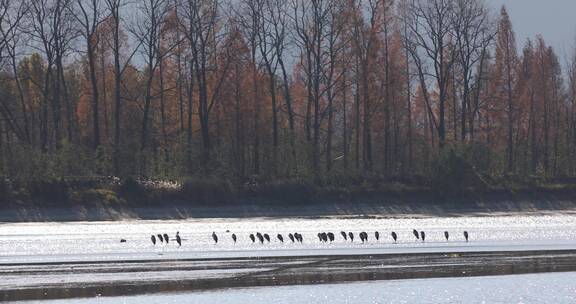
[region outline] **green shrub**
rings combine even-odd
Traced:
[[[124,180],[121,184],[118,190],[119,193],[124,196],[133,197],[138,197],[145,196],[146,191],[145,190],[145,189],[138,181],[133,178],[129,177]]]
[[[264,184],[257,187],[255,194],[260,197],[271,200],[288,203],[293,203],[297,204],[310,202],[317,198],[318,190],[314,183],[298,180],[285,180],[283,181],[277,181]]]
[[[117,193],[112,190],[106,189],[82,189],[84,190],[74,191],[71,196],[71,200],[75,202],[83,204],[88,203],[102,203],[108,205],[119,205],[125,202],[118,197]]]
[[[467,188],[485,188],[487,185],[480,172],[474,164],[477,163],[483,166],[483,163],[472,159],[471,155],[475,155],[474,150],[468,149],[459,149],[450,147],[441,152],[434,161],[432,165],[432,179],[431,184],[439,190],[444,191],[458,192]]]
[[[190,178],[185,180],[180,190],[180,198],[188,201],[206,204],[225,204],[234,201],[236,194],[236,190],[230,181],[213,178]]]
[[[1,179],[0,180],[0,202],[8,202],[12,196],[12,189],[8,180],[7,180],[3,178]]]
[[[56,203],[60,203],[67,202],[69,198],[69,194],[70,188],[68,184],[65,180],[61,179],[50,179],[46,180],[36,180],[28,182],[28,187],[29,195],[34,199],[50,202]]]

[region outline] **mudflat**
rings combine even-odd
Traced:
[[[140,260],[132,261],[78,262],[30,263],[0,265],[0,300],[6,301],[130,295],[172,292],[191,292],[240,287],[275,286],[354,282],[381,280],[504,275],[553,272],[576,272],[576,250],[543,250],[537,251],[462,252],[361,255],[255,257],[208,259]]]

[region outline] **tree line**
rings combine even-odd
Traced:
[[[3,176],[14,178],[32,178],[42,176],[134,176],[146,178],[176,178],[212,175],[242,182],[256,176],[263,179],[318,178],[336,175],[371,174],[382,176],[428,175],[447,152],[460,154],[479,172],[500,175],[574,176],[576,169],[576,51],[564,72],[557,54],[540,36],[524,42],[523,50],[518,50],[512,24],[505,8],[495,12],[481,0],[39,0],[0,0],[0,169]]]

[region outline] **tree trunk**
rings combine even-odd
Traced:
[[[99,113],[99,94],[96,73],[94,49],[92,43],[88,40],[88,57],[90,78],[92,91],[92,106],[93,140],[93,149],[95,150],[99,147],[100,143]]]

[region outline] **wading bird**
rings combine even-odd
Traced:
[[[391,234],[392,237],[395,243],[397,242],[397,236],[396,232],[393,231]]]
[[[182,240],[179,234],[179,232],[177,232],[176,235],[176,242],[177,242],[179,247],[181,247]]]
[[[420,235],[423,243],[424,241],[425,243],[425,238],[426,236],[424,231],[421,231]]]
[[[163,243],[163,238],[161,234],[158,234],[157,237],[160,242]]]
[[[330,233],[327,233],[328,238],[330,242],[333,242],[335,240],[335,236],[332,232],[328,232]]]
[[[267,234],[265,234],[263,235],[267,242],[270,243],[270,236]]]
[[[261,233],[258,232],[256,235],[262,245],[264,242],[264,238]]]
[[[341,230],[341,234],[345,241],[347,241],[347,236],[346,232],[342,231]]]
[[[352,243],[354,240],[354,234],[351,232],[350,231],[348,235]]]
[[[303,243],[303,236],[299,233],[295,233],[294,236],[299,243]]]
[[[169,242],[169,237],[165,232],[163,236],[166,243],[167,245]]]
[[[152,245],[156,245],[156,237],[153,235],[151,235],[151,242],[154,244]]]
[[[237,240],[237,236],[235,234],[231,234],[233,235],[231,236],[234,243],[236,244]]]
[[[469,236],[468,232],[466,231],[464,231],[464,234],[463,232],[466,242],[468,242]]]
[[[377,241],[379,240],[380,236],[379,232],[377,230],[375,233],[375,237]]]
[[[288,236],[292,243],[294,243],[295,242],[294,235],[291,233],[290,232]]]
[[[368,242],[368,234],[366,232],[362,232],[361,231],[360,236],[362,243],[367,242]]]
[[[280,234],[278,234],[277,237],[280,242],[284,243],[284,239],[282,235]]]
[[[449,232],[447,231],[445,231],[444,234],[446,241],[450,240],[449,239]]]
[[[212,237],[216,245],[218,242],[218,237],[215,233],[214,231],[212,234]]]
[[[420,238],[419,235],[418,231],[415,229],[414,228],[413,233],[417,240],[418,239]]]
[[[250,236],[249,236],[253,244],[255,242],[255,238],[254,234],[250,234]]]

